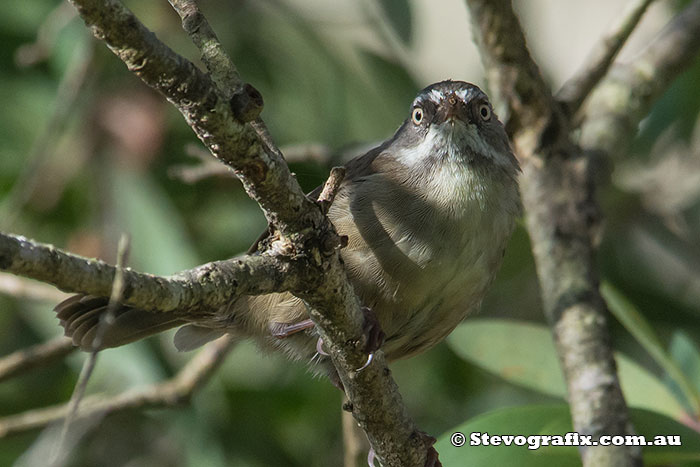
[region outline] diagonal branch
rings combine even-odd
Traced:
[[[363,367],[365,335],[361,331],[361,318],[357,297],[348,281],[338,255],[338,249],[343,247],[343,240],[332,234],[309,251],[312,257],[325,257],[319,272],[324,279],[313,292],[301,291],[297,295],[305,299],[310,306],[310,315],[321,337],[329,347],[331,357],[350,401],[349,408],[355,418],[366,432],[377,455],[385,465],[422,465],[432,442],[429,437],[421,436],[403,405],[396,385],[391,377],[382,354],[378,353],[375,364],[360,372],[355,369]],[[169,0],[183,20],[183,26],[200,50],[204,63],[219,85],[232,88],[240,83],[234,83],[235,67],[223,50],[210,26],[194,0]],[[235,116],[241,121],[241,115],[248,115],[250,104],[262,99],[251,86],[247,85],[233,93],[232,105]],[[331,174],[320,199],[321,212],[325,214],[338,189],[344,173],[343,169],[336,169]],[[257,118],[250,123],[262,142],[265,154],[282,159],[282,154],[273,142],[263,121]]]
[[[200,51],[202,60],[214,81],[219,87],[220,91],[231,97],[237,91],[242,88],[244,84],[235,66],[226,53],[213,30],[195,2],[186,0],[168,0],[171,5],[181,18],[183,27]]]
[[[282,153],[274,143],[265,124],[262,119],[258,117],[262,110],[263,100],[259,92],[249,84],[243,83],[234,64],[226,52],[195,0],[169,0],[169,2],[181,18],[183,27],[200,51],[202,60],[222,93],[229,99],[234,116],[241,122],[250,122],[250,125],[257,134],[263,146],[265,152],[278,159],[283,159]]]
[[[371,365],[359,372],[366,360],[366,341],[360,304],[347,278],[339,253],[342,241],[318,205],[304,195],[269,136],[260,118],[245,124],[246,118],[259,111],[260,103],[252,87],[242,86],[249,100],[231,100],[217,87],[209,76],[159,41],[134,15],[117,0],[71,0],[88,26],[144,82],[160,92],[178,108],[197,135],[214,155],[234,169],[250,196],[259,203],[272,227],[278,231],[290,257],[280,262],[273,252],[204,265],[169,278],[155,277],[126,270],[124,303],[156,311],[180,309],[191,311],[228,302],[238,294],[291,290],[309,304],[309,313],[326,345],[350,401],[349,408],[367,434],[378,457],[385,465],[423,465],[432,442],[430,437],[422,435],[408,415],[381,352],[377,352]],[[47,246],[35,246],[21,237],[0,236],[0,267],[69,288],[107,297],[115,269],[103,263],[71,256]],[[247,110],[243,119],[237,110],[241,103]],[[92,268],[98,280],[90,280]],[[42,271],[42,261],[50,271]],[[78,272],[75,278],[65,273]],[[253,274],[261,283],[251,281]]]
[[[590,98],[586,110],[585,121],[582,127],[581,144],[585,150],[598,155],[618,158],[623,155],[637,131],[639,123],[647,115],[655,101],[664,93],[679,74],[691,66],[699,54],[700,48],[700,0],[695,0],[671,21],[662,32],[632,63],[620,64],[613,67],[607,78],[602,81]]]
[[[242,123],[234,117],[229,97],[220,93],[209,75],[159,41],[130,11],[117,0],[72,0],[80,15],[96,37],[104,41],[113,52],[126,64],[129,69],[147,84],[163,94],[182,114],[200,139],[214,155],[231,167],[241,179],[248,194],[261,205],[268,220],[286,236],[322,224],[323,216],[306,197],[278,152],[266,150],[254,128],[249,124]]]
[[[570,115],[574,115],[594,88],[606,74],[618,54],[650,5],[655,0],[635,0],[629,4],[619,20],[611,29],[611,31],[600,40],[580,70],[564,84],[557,94],[557,99],[566,104]]]
[[[95,338],[92,343],[92,350],[84,362],[79,376],[68,404],[68,411],[64,419],[60,436],[55,446],[50,465],[57,465],[63,462],[69,450],[69,434],[73,425],[73,421],[77,418],[80,405],[83,400],[84,394],[97,362],[98,350],[101,344],[105,330],[114,320],[114,312],[122,298],[124,290],[124,268],[128,258],[130,241],[128,235],[122,234],[118,246],[116,268],[106,315],[99,322]],[[73,433],[77,432],[73,428]]]
[[[15,376],[37,367],[50,364],[61,359],[77,349],[72,343],[71,339],[60,337],[50,341],[29,347],[0,358],[0,382],[14,377]]]
[[[229,335],[207,345],[178,372],[172,379],[140,389],[113,396],[98,395],[86,397],[76,418],[87,418],[100,414],[109,414],[127,410],[170,407],[176,407],[187,403],[193,395],[213,374],[233,347],[235,342]],[[64,419],[70,410],[68,404],[27,411],[21,414],[0,418],[0,438],[33,430]]]
[[[576,431],[597,438],[603,435],[626,434],[633,432],[617,376],[607,325],[608,314],[598,290],[598,281],[594,259],[593,232],[599,217],[599,210],[594,198],[594,186],[585,160],[569,138],[570,121],[554,99],[528,52],[520,25],[509,0],[467,0],[476,36],[491,85],[495,87],[509,118],[506,126],[523,166],[521,192],[546,315],[551,328],[566,381],[573,423]],[[583,466],[634,466],[642,464],[639,449],[621,446],[605,447],[598,446],[582,449]]]

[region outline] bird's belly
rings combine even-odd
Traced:
[[[441,341],[469,314],[476,311],[500,264],[504,242],[492,236],[490,229],[475,231],[467,229],[455,230],[437,243],[432,239],[423,242],[414,238],[404,238],[397,241],[391,253],[379,250],[349,251],[343,255],[356,288],[363,302],[374,310],[387,337],[383,349],[389,360],[408,357],[426,350]],[[359,271],[374,271],[369,275],[357,275]],[[378,284],[383,293],[376,294]]]

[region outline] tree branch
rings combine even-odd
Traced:
[[[574,116],[592,90],[605,75],[619,52],[622,48],[648,8],[654,0],[635,0],[628,5],[618,22],[612,27],[610,32],[600,40],[580,70],[564,84],[557,94],[557,99],[567,104],[569,114]]]
[[[11,378],[37,367],[50,364],[61,359],[77,349],[72,343],[71,339],[60,337],[50,341],[17,351],[0,359],[0,382]]]
[[[217,176],[236,177],[231,169],[213,157],[211,153],[205,149],[200,145],[193,143],[189,143],[185,145],[184,151],[187,155],[198,160],[193,164],[186,164],[170,166],[168,169],[168,176],[179,179],[185,183],[192,184],[209,177]]]
[[[202,60],[221,92],[225,93],[229,98],[244,85],[235,66],[226,53],[213,30],[195,2],[186,0],[167,0],[181,18],[183,27],[200,51]]]
[[[257,133],[251,125],[239,122],[233,115],[229,98],[222,94],[209,76],[183,57],[173,51],[155,37],[129,10],[116,0],[71,0],[81,16],[97,38],[103,40],[114,53],[126,64],[129,69],[147,84],[162,93],[182,114],[200,139],[213,154],[232,168],[241,179],[248,194],[260,204],[268,220],[285,236],[321,225],[324,217],[306,197],[279,154],[265,150]]]
[[[423,465],[433,440],[418,431],[409,417],[381,352],[377,352],[371,365],[359,372],[367,358],[365,351],[366,339],[360,305],[347,279],[339,253],[342,241],[319,207],[304,195],[259,118],[248,124],[237,113],[226,93],[217,87],[209,76],[157,40],[129,10],[116,0],[71,0],[95,36],[102,40],[142,80],[163,94],[179,109],[195,132],[213,154],[230,166],[241,179],[248,194],[259,203],[271,224],[280,234],[290,260],[280,263],[274,252],[204,265],[169,278],[157,277],[125,270],[124,303],[156,311],[196,309],[224,303],[241,293],[264,293],[287,290],[304,299],[310,308],[309,313],[326,345],[350,400],[353,415],[367,433],[378,458],[387,466]],[[115,269],[99,261],[88,260],[59,252],[49,246],[35,246],[21,237],[0,236],[0,267],[67,288],[107,297]],[[205,29],[201,44],[209,44],[216,40]],[[248,88],[248,97],[255,103],[256,95]],[[195,5],[191,2],[172,1],[179,5]],[[192,18],[204,18],[200,13]]]
[[[544,132],[546,126],[551,122],[555,124],[565,122],[526,46],[525,37],[509,1],[500,0],[493,2],[474,0],[467,0],[471,18],[474,37],[480,51],[490,89],[490,93],[500,116],[504,122],[519,157],[528,157],[539,147],[539,138]],[[517,134],[518,139],[512,138]]]
[[[166,277],[136,272],[129,268],[124,270],[125,289],[121,303],[151,311],[166,311],[179,310],[195,312],[200,309],[211,310],[229,303],[241,295],[256,295],[280,291],[289,291],[308,283],[313,276],[301,261],[288,260],[281,256],[256,255],[209,263]],[[52,284],[62,290],[106,297],[110,295],[116,267],[99,260],[89,259],[61,251],[53,246],[38,243],[19,236],[0,233],[0,269]]]
[[[116,268],[106,314],[98,323],[96,335],[92,343],[92,350],[84,362],[79,376],[68,404],[68,411],[64,419],[60,437],[56,444],[50,465],[61,464],[65,458],[68,451],[68,438],[73,422],[77,418],[79,409],[88,383],[97,362],[98,350],[101,345],[105,330],[114,322],[114,311],[122,300],[124,289],[124,268],[128,259],[130,241],[128,235],[122,234],[118,246]]]
[[[700,0],[695,0],[671,21],[657,38],[631,63],[616,65],[591,96],[586,107],[585,121],[582,126],[581,145],[588,152],[600,157],[608,156],[618,158],[624,154],[636,132],[640,121],[647,115],[653,104],[667,89],[680,73],[688,68],[696,58],[700,49]]]
[[[68,295],[45,283],[21,277],[8,273],[0,272],[0,294],[10,295],[16,299],[53,303],[68,299]]]
[[[78,420],[100,414],[105,415],[126,410],[180,406],[187,403],[195,392],[210,378],[232,348],[235,341],[229,336],[225,336],[207,345],[179,371],[177,375],[170,380],[140,389],[113,396],[98,395],[86,397],[77,416]],[[40,428],[65,418],[69,411],[69,404],[62,404],[57,406],[27,411],[21,414],[0,418],[0,438]]]
[[[595,436],[632,433],[632,429],[618,379],[607,327],[607,311],[598,290],[598,281],[593,256],[592,231],[598,222],[599,212],[586,160],[572,143],[569,136],[570,122],[542,78],[526,47],[523,32],[509,0],[466,0],[471,12],[474,31],[490,81],[508,114],[507,128],[519,157],[523,162],[521,191],[546,314],[551,327],[567,385],[569,399],[575,431]],[[587,447],[581,452],[584,466],[632,466],[641,464],[641,451],[628,447],[598,447]]]
[[[168,172],[169,176],[180,180],[189,185],[210,177],[224,177],[235,178],[235,173],[227,166],[222,164],[200,145],[190,143],[185,146],[185,154],[199,160],[192,164],[180,164],[169,167]],[[314,162],[322,166],[329,166],[337,157],[333,157],[332,151],[326,146],[320,143],[311,142],[288,145],[281,147],[280,150],[284,155],[285,160],[289,163],[300,162]]]
[[[274,143],[264,122],[258,116],[262,110],[263,100],[259,92],[249,84],[243,83],[232,60],[227,55],[212,28],[194,0],[168,0],[182,19],[183,28],[188,34],[201,53],[201,58],[220,90],[230,100],[231,108],[236,119],[242,122],[250,122],[250,126],[257,134],[266,153],[279,160],[283,159],[282,153]]]

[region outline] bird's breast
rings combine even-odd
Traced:
[[[505,243],[512,232],[514,212],[507,204],[506,198],[513,195],[508,187],[495,185],[481,174],[463,168],[445,167],[428,177],[419,189],[413,186],[380,176],[368,177],[329,213],[339,232],[349,236],[349,245],[342,253],[350,277],[363,303],[373,308],[387,336],[385,351],[389,358],[405,357],[430,347],[441,340],[469,313],[478,307],[500,264]]]

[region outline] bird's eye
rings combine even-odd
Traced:
[[[424,115],[423,111],[420,107],[416,107],[413,111],[412,116],[412,120],[414,124],[418,125],[422,122]]]
[[[488,104],[484,103],[483,103],[479,106],[478,110],[479,114],[484,121],[486,121],[490,120],[491,116],[491,110]]]

